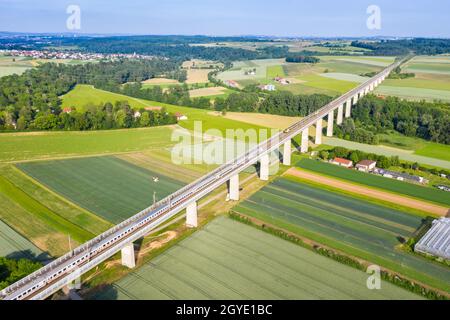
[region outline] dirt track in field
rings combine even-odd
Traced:
[[[285,173],[287,174],[321,184],[328,185],[335,188],[377,199],[412,208],[444,217],[448,214],[450,209],[445,207],[414,199],[407,197],[366,187],[351,183],[341,181],[333,178],[329,178],[324,176],[295,168],[292,168]]]

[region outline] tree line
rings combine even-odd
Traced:
[[[150,127],[163,125],[176,124],[177,120],[176,116],[168,112],[163,108],[160,110],[146,110],[143,108],[138,111],[132,109],[127,101],[117,101],[114,105],[110,103],[99,105],[90,104],[84,107],[85,111],[78,111],[74,109],[66,112],[62,112],[57,115],[52,113],[41,113],[32,120],[23,116],[22,111],[17,123],[17,130],[71,130],[75,131],[116,129],[146,127]]]
[[[316,57],[303,55],[291,55],[286,58],[286,62],[293,63],[312,63],[314,64],[320,62],[320,59]]]
[[[219,97],[212,101],[209,97],[189,98],[189,87],[186,85],[172,87],[165,90],[158,86],[142,89],[141,83],[135,83],[108,89],[114,92],[137,98],[171,104],[196,108],[214,110],[222,112],[230,111],[241,112],[252,112],[273,114],[289,116],[305,116],[319,109],[332,100],[332,97],[323,94],[301,95],[296,95],[287,91],[278,91],[270,93],[254,92],[250,91],[241,91],[233,93],[225,98]]]

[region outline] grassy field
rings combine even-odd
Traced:
[[[19,234],[6,224],[0,221],[0,257],[12,257],[16,259],[25,258],[35,260],[44,260],[48,258],[48,256],[35,246],[29,241],[25,238]]]
[[[316,88],[329,90],[337,93],[335,94],[343,93],[347,92],[354,88],[358,86],[357,82],[344,81],[326,77],[316,74],[312,74],[303,76],[297,78],[305,82],[304,85]]]
[[[97,103],[103,103],[108,101],[113,103],[116,101],[128,101],[132,107],[137,109],[148,106],[160,106],[165,107],[168,112],[179,112],[189,117],[188,120],[179,121],[179,125],[189,130],[193,130],[195,121],[202,121],[203,132],[209,129],[218,129],[223,135],[226,131],[226,129],[237,129],[239,128],[244,130],[253,129],[257,130],[262,128],[256,126],[252,126],[246,123],[225,119],[220,119],[209,114],[208,115],[208,110],[206,110],[170,105],[152,101],[148,101],[108,92],[96,89],[91,86],[83,86],[79,85],[71,92],[64,96],[63,101],[63,105],[74,106],[81,108],[90,102]],[[170,139],[170,135],[166,133],[164,136],[166,141]],[[155,142],[162,140],[158,138],[153,140]]]
[[[82,132],[42,132],[20,133],[0,133],[0,162],[10,161],[17,161],[86,155],[109,153],[113,153],[128,152],[164,148],[173,144],[170,139],[174,127],[157,127],[151,128]]]
[[[276,66],[271,66],[267,67],[267,77],[271,79],[275,78],[276,77],[285,77],[286,75],[285,73],[282,65],[278,65]]]
[[[366,286],[367,274],[350,268],[300,247],[225,217],[216,219],[205,227],[138,270],[97,295],[96,299],[116,299],[120,300],[135,299],[268,299],[417,299],[418,297],[404,290],[383,282],[381,290],[368,290]]]
[[[424,147],[419,149],[415,151],[415,154],[424,156],[429,157],[442,159],[448,161],[450,161],[450,146],[448,145],[439,144],[435,143],[427,143]]]
[[[238,205],[234,210],[256,218],[358,257],[362,258],[423,282],[440,289],[449,291],[450,287],[450,271],[444,266],[421,257],[412,255],[397,249],[403,239],[409,238],[422,224],[422,218],[404,212],[385,207],[302,183],[297,178],[284,178],[277,180],[254,195],[248,200]]]
[[[307,159],[302,159],[295,165],[301,168],[345,180],[389,191],[432,202],[450,207],[450,198],[446,192],[434,188],[421,186],[414,184],[387,178],[371,174],[348,169],[319,161]]]
[[[183,186],[184,184],[168,177],[163,176],[158,172],[152,172],[115,157],[93,157],[89,158],[24,163],[17,165],[20,169],[44,185],[81,207],[113,223],[118,223],[135,214],[153,203],[153,195],[156,191],[156,197],[158,201]],[[153,177],[159,177],[159,182],[154,182]]]

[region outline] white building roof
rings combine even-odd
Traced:
[[[447,259],[450,259],[450,218],[442,218],[434,221],[432,227],[425,235],[415,246],[416,251],[429,254]]]

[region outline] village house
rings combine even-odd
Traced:
[[[376,161],[368,160],[362,160],[356,165],[356,169],[363,172],[369,172],[373,171],[376,167],[377,162]]]
[[[353,165],[353,161],[342,158],[335,158],[330,162],[333,164],[347,168],[351,168]]]
[[[239,85],[236,81],[232,80],[227,80],[226,79],[225,84],[230,87],[237,88],[239,87]]]
[[[73,111],[71,107],[64,107],[62,111],[64,113],[69,114]]]
[[[161,111],[162,109],[162,107],[158,106],[150,106],[143,108],[147,111]]]
[[[178,112],[175,113],[175,114],[177,121],[188,120],[188,117]]]
[[[261,85],[257,87],[260,89],[266,91],[275,91],[276,89],[276,87],[272,84],[268,84],[266,85]]]

